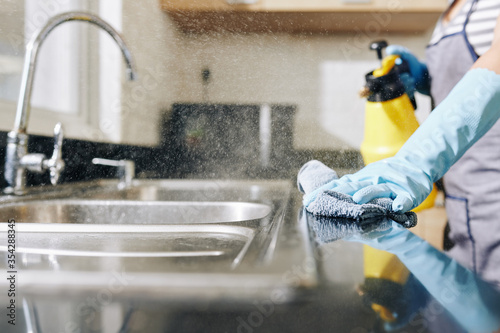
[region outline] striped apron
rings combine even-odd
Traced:
[[[450,168],[444,177],[444,183],[446,194],[446,208],[450,229],[450,238],[454,244],[448,254],[464,266],[474,271],[487,281],[495,284],[500,290],[500,122],[497,122],[490,131],[468,150],[460,160]],[[431,78],[431,93],[437,105],[442,101],[478,58],[478,54],[483,54],[491,44],[495,23],[500,11],[500,0],[469,0],[455,17],[445,26],[439,21],[426,52],[426,60]]]

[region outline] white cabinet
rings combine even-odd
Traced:
[[[232,0],[160,0],[161,7],[170,15],[183,31],[190,32],[221,31],[244,32],[267,32],[324,33],[342,31],[376,33],[389,31],[402,32],[412,32],[423,31],[433,26],[441,13],[446,9],[447,0],[422,0],[416,1],[404,0]]]

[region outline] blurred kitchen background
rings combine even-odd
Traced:
[[[245,127],[259,126],[259,142],[281,138],[279,147],[287,143],[282,156],[294,157],[293,169],[309,158],[322,158],[340,168],[352,169],[360,166],[359,149],[363,136],[364,100],[357,95],[364,82],[364,75],[378,66],[375,53],[367,48],[371,41],[385,39],[391,44],[402,44],[422,58],[434,24],[446,4],[446,0],[414,2],[404,0],[394,1],[291,1],[263,0],[254,5],[227,4],[226,0],[204,1],[145,0],[141,1],[115,0],[98,1],[94,0],[0,0],[0,130],[9,131],[13,124],[23,62],[24,46],[34,32],[52,16],[68,10],[84,10],[98,14],[122,33],[135,58],[139,76],[135,82],[127,82],[121,53],[109,36],[94,27],[79,22],[60,26],[48,38],[41,49],[32,97],[32,112],[28,128],[29,133],[50,137],[56,121],[63,121],[66,137],[79,140],[77,144],[99,152],[96,142],[109,144],[101,155],[121,144],[147,149],[160,147],[164,154],[176,149],[169,134],[185,135],[186,131],[169,127],[175,104],[182,108],[183,104],[247,105],[261,118],[253,121],[235,122],[227,127],[228,133],[239,132]],[[275,121],[263,126],[261,113],[269,107],[271,114],[287,112],[289,118],[269,135],[262,137],[262,129]],[[418,118],[423,120],[428,113],[430,101],[418,95]],[[266,152],[250,156],[266,167]],[[201,135],[199,129],[194,128],[194,134]]]
[[[26,44],[37,29],[43,26],[50,17],[65,11],[80,10],[95,13],[121,32],[132,52],[139,74],[137,81],[127,81],[124,63],[119,49],[108,35],[85,23],[70,23],[57,27],[41,47],[33,90],[31,115],[29,120],[30,150],[51,155],[53,147],[52,133],[55,123],[62,121],[65,131],[63,155],[67,166],[61,178],[63,182],[116,177],[114,168],[92,165],[93,157],[134,160],[138,178],[294,178],[302,164],[313,158],[319,159],[342,174],[359,169],[363,164],[359,151],[363,136],[365,100],[359,97],[365,75],[380,65],[374,52],[369,50],[369,42],[385,39],[390,43],[406,46],[422,59],[435,23],[447,4],[447,0],[257,0],[202,0],[0,0],[0,161],[4,160],[6,134],[13,128]],[[298,308],[308,327],[330,326],[331,312],[339,313],[350,325],[360,319],[357,312],[349,313],[342,300],[336,308],[330,303],[309,308]],[[413,229],[438,248],[442,248],[445,212],[441,209],[420,213],[418,227]],[[430,111],[430,100],[417,94],[417,118],[423,121]],[[29,174],[28,184],[49,183],[48,175]],[[353,291],[340,288],[321,300],[345,299],[341,294]],[[326,273],[332,281],[344,273],[334,265]],[[200,318],[186,316],[178,321],[198,325]],[[358,262],[348,264],[356,267],[358,274],[363,269]],[[338,255],[339,260],[350,261],[349,257]],[[432,221],[433,228],[425,227],[427,221]],[[0,187],[6,186],[2,176]]]

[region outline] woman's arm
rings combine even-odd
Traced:
[[[476,61],[474,65],[459,82],[450,93],[420,126],[399,151],[396,156],[372,163],[356,173],[330,182],[304,196],[304,204],[307,208],[316,199],[318,194],[325,190],[332,190],[353,196],[354,201],[361,204],[368,202],[375,198],[386,197],[394,199],[393,210],[397,212],[405,212],[419,205],[429,194],[435,181],[441,178],[452,165],[478,140],[493,126],[500,117],[500,24],[497,23],[494,40],[490,49]]]
[[[471,69],[479,68],[483,68],[488,69],[500,74],[500,16],[498,17],[494,33],[494,37],[490,49],[477,60],[474,64]]]

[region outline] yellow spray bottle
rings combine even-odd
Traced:
[[[371,43],[370,49],[376,50],[382,62],[381,67],[365,75],[366,85],[361,95],[367,98],[365,109],[365,120],[364,139],[361,145],[360,151],[366,165],[367,164],[389,157],[394,156],[397,152],[419,126],[414,112],[416,104],[414,100],[410,100],[405,91],[405,87],[399,76],[407,69],[406,63],[396,64],[399,56],[395,55],[390,55],[382,59],[382,49],[388,45],[385,41]],[[433,207],[437,189],[435,188],[426,200],[413,211],[417,211]]]
[[[365,75],[366,85],[362,93],[362,97],[366,97],[364,139],[360,149],[365,165],[395,155],[419,125],[414,113],[416,106],[415,100],[410,100],[405,91],[405,87],[400,77],[401,74],[408,71],[407,64],[398,60],[399,56],[391,55],[382,58],[382,51],[388,44],[384,41],[379,41],[371,44],[369,49],[377,51],[378,57],[381,61],[381,67]],[[394,308],[390,305],[396,300],[389,300],[379,296],[388,292],[396,297],[404,297],[401,292],[395,292],[396,290],[403,291],[410,273],[395,255],[366,246],[364,246],[364,266],[365,282],[362,288],[365,295],[372,300],[384,299],[383,302],[371,301],[372,308],[384,322],[396,322],[400,309]],[[430,196],[420,205],[413,210],[417,211],[433,207],[437,191],[435,186]]]

